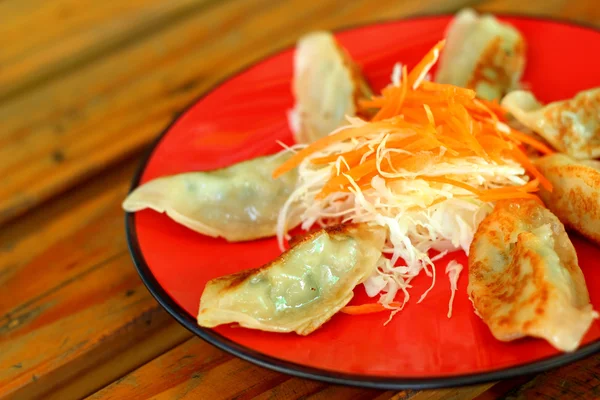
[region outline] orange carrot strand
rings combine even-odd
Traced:
[[[507,135],[513,137],[519,141],[528,145],[539,151],[545,155],[553,154],[555,151],[543,143],[528,135],[522,132],[516,130],[510,127],[510,134]]]
[[[548,191],[552,193],[553,187],[550,181],[540,172],[523,152],[517,147],[512,150],[511,154],[515,160],[519,163],[530,173],[536,178],[538,179],[542,187]]]
[[[343,313],[351,315],[361,315],[375,313],[384,311],[388,310],[389,311],[393,311],[385,307],[379,303],[369,303],[367,304],[353,306],[349,306],[343,307],[340,311]],[[389,304],[392,307],[401,307],[401,304],[397,302],[393,302]]]
[[[425,76],[437,61],[439,57],[439,55],[445,44],[445,40],[442,40],[437,43],[433,47],[423,58],[410,72],[407,79],[409,87],[414,90],[416,89]]]
[[[462,182],[448,178],[442,177],[419,176],[418,178],[426,181],[439,183],[448,184],[458,187],[471,192],[478,195],[481,191],[472,186]]]

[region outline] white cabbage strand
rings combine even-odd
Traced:
[[[501,164],[478,157],[444,158],[445,149],[441,148],[437,154],[428,153],[432,160],[419,171],[407,171],[395,165],[391,172],[381,171],[381,163],[398,150],[384,146],[392,135],[404,135],[411,133],[399,130],[393,132],[382,130],[375,135],[335,143],[303,160],[299,166],[299,183],[279,214],[277,237],[282,251],[287,231],[287,221],[300,215],[302,228],[307,230],[315,225],[324,226],[341,222],[362,222],[386,227],[388,232],[387,244],[384,251],[391,259],[383,258],[375,273],[364,284],[368,295],[372,297],[381,294],[380,303],[396,311],[401,309],[410,297],[408,291],[412,279],[423,271],[432,278],[432,284],[419,301],[423,300],[435,283],[435,270],[433,262],[448,252],[462,249],[468,254],[470,243],[479,224],[492,209],[494,204],[481,201],[472,192],[450,184],[436,183],[414,178],[418,176],[445,177],[457,180],[480,189],[487,189],[527,183],[528,179],[523,168],[513,160],[506,160]],[[370,151],[362,159],[375,152],[379,176],[373,177],[370,188],[362,190],[351,177],[341,172],[346,160],[339,156],[337,161],[328,165],[315,165],[310,161],[315,158],[328,156],[354,150],[363,146],[369,146]],[[332,193],[321,199],[315,198],[333,173],[346,176],[350,185],[350,191]],[[459,271],[454,265],[448,273],[450,278],[453,297]],[[349,118],[350,126],[340,128],[333,133],[352,127],[363,126],[366,122],[358,118]],[[390,305],[400,291],[405,298],[400,307]],[[442,252],[440,256],[430,257],[430,250]],[[399,260],[404,260],[404,265],[396,265]]]

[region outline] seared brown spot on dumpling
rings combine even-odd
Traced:
[[[448,28],[446,46],[441,56],[438,71],[436,75],[436,81],[474,89],[479,97],[487,99],[498,99],[511,90],[516,89],[525,66],[525,43],[519,32],[513,27],[508,24],[500,22],[490,15],[479,16],[472,10],[468,9],[459,12]]]
[[[542,190],[540,196],[548,207],[565,225],[577,231],[596,243],[600,245],[600,161],[577,161],[563,154],[555,154],[537,159],[536,164],[540,171],[553,183],[553,192]]]
[[[350,72],[352,81],[354,85],[353,99],[356,106],[361,99],[370,98],[373,93],[360,67],[352,59],[346,49],[336,43],[338,51],[342,55],[343,63]],[[370,117],[370,116],[356,107],[355,111],[358,116],[365,118]]]
[[[576,253],[560,221],[548,210],[532,200],[499,201],[492,212],[481,222],[471,245],[469,257],[469,281],[468,292],[478,315],[482,318],[497,339],[507,341],[526,336],[543,337],[559,350],[572,351],[577,347],[592,321],[597,315],[592,308],[583,275],[578,265]],[[498,241],[499,236],[504,240]]]
[[[503,48],[503,37],[497,36],[487,46],[478,60],[471,77],[467,83],[466,87],[475,90],[481,97],[488,98],[500,98],[510,90],[515,88],[516,82],[514,77],[515,71],[522,70],[524,57],[525,47],[523,39],[519,37],[514,43],[512,50],[507,50]]]
[[[212,327],[223,324],[236,323],[244,327],[277,332],[296,332],[302,335],[309,334],[328,320],[351,300],[355,286],[361,283],[374,272],[385,241],[385,229],[360,225],[344,225],[319,230],[308,234],[282,255],[263,267],[214,279],[208,282],[202,295],[198,317],[198,324],[205,327]]]
[[[218,282],[223,281],[227,283],[223,285],[223,291],[235,289],[245,281],[276,264],[286,260],[288,257],[289,251],[283,253],[280,257],[258,268],[245,270],[226,276],[213,279],[213,282]],[[289,242],[290,247],[295,247],[301,245],[302,243],[309,242],[324,232],[332,236],[338,236],[346,234],[352,235],[352,232],[359,226],[356,224],[342,224],[323,228],[320,230],[315,231],[296,236],[294,241]]]
[[[224,282],[223,287],[223,291],[234,290],[245,281],[256,275],[260,272],[260,269],[252,269],[248,270],[244,270],[234,274],[223,277],[216,278],[214,281],[216,283],[223,281]]]
[[[502,104],[519,122],[540,135],[556,149],[567,154],[576,159],[588,159],[600,157],[600,88],[580,92],[573,98],[544,105],[539,102],[531,92],[523,91],[515,91],[510,93],[502,100]]]

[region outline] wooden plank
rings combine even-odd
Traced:
[[[97,392],[91,399],[112,399],[129,398],[134,395],[142,397],[182,399],[189,398],[231,398],[264,400],[271,399],[278,400],[302,398],[307,399],[324,399],[429,400],[495,399],[502,395],[505,399],[558,398],[598,399],[600,394],[600,355],[594,356],[581,362],[539,376],[526,385],[509,393],[497,391],[493,397],[485,394],[493,392],[493,383],[457,388],[417,391],[385,392],[373,390],[336,386],[314,381],[282,376],[277,379],[277,374],[230,357],[201,341],[194,338],[147,364],[118,381]],[[512,380],[500,383],[505,389],[510,387]],[[276,383],[271,387],[264,382]]]
[[[528,382],[523,384],[518,387],[507,392],[509,393],[496,391],[492,388],[487,392],[483,393],[477,400],[497,399],[498,398],[516,400],[537,398],[546,399],[570,399],[593,400],[600,399],[600,353],[578,362],[535,376]]]
[[[159,398],[161,394],[173,399],[181,399],[195,394],[197,398],[231,398],[234,393],[241,393],[250,387],[275,378],[280,374],[252,366],[221,351],[199,339],[193,338],[167,353],[161,356],[111,385],[94,394],[90,399],[104,398],[109,399],[131,398],[134,394],[140,398]],[[224,379],[211,379],[216,370],[222,369],[224,365],[229,370]],[[200,390],[204,393],[211,393],[212,397],[199,397]]]
[[[358,400],[389,399],[394,397],[394,392],[384,392],[374,389],[365,389],[352,387],[338,386],[328,386],[325,388],[307,397],[312,400],[326,400],[335,398],[335,399]],[[410,396],[404,398],[409,400]],[[292,399],[295,397],[288,397],[288,399]]]
[[[143,288],[135,271],[131,268],[128,254],[122,254],[111,261],[92,266],[75,281],[33,302],[1,322],[3,334],[0,344],[3,350],[0,356],[0,393],[16,399],[31,398],[49,398],[52,391],[60,386],[77,379],[89,369],[118,357],[119,362],[112,364],[119,370],[110,372],[109,378],[114,379],[148,359],[140,359],[140,340],[156,343],[148,339],[155,335],[162,339],[160,348],[151,348],[150,359],[189,336],[186,331],[177,330],[178,337],[164,337],[163,330],[167,324],[174,323]],[[84,395],[102,386],[103,382],[95,379],[87,379],[94,386],[82,388]],[[138,350],[132,354],[134,360],[121,358],[121,353],[135,345]]]
[[[395,395],[395,391],[383,391],[331,385],[321,382],[311,380],[296,378],[290,378],[290,379],[268,390],[253,398],[253,400],[279,400],[303,398],[310,399],[327,399],[331,398],[348,399],[363,398],[377,400],[387,400],[391,398]]]
[[[378,396],[373,399],[374,400],[406,400],[410,398],[414,395],[416,391],[412,390],[402,390],[397,392],[389,391],[383,392]]]
[[[102,2],[90,0],[65,0],[49,2],[42,0],[0,1],[0,13],[3,17],[3,22],[0,26],[0,64],[2,68],[0,75],[0,101],[15,95],[43,81],[92,61],[104,53],[117,47],[126,45],[140,37],[174,22],[194,10],[209,5],[212,0],[175,0],[167,2],[156,0],[132,0],[124,2]]]
[[[504,396],[509,392],[514,389],[526,383],[533,378],[531,376],[522,376],[508,380],[500,381],[495,384],[474,398],[473,400],[496,400]]]
[[[87,367],[71,379],[65,381],[58,387],[54,388],[51,392],[44,395],[44,399],[51,400],[79,399],[95,392],[109,383],[117,380],[136,368],[155,358],[191,337],[191,333],[166,315],[161,309],[158,313],[159,317],[151,320],[146,319],[143,323],[156,325],[156,329],[143,329],[137,328],[131,333],[131,337],[115,336],[115,341],[108,344],[114,356],[109,359],[105,357],[95,359],[93,364],[88,361],[88,356],[85,357]],[[97,353],[92,354],[103,354],[105,342]],[[67,370],[71,371],[72,365],[69,365]],[[119,343],[123,338],[128,340]],[[59,379],[64,376],[59,374]]]
[[[492,382],[487,384],[475,385],[456,388],[421,391],[409,398],[412,400],[453,400],[472,399],[474,398],[488,389],[493,386]]]
[[[564,19],[582,23],[600,26],[600,10],[594,1],[576,1],[576,2],[564,0],[537,0],[531,1],[509,0],[488,0],[475,7],[481,11],[496,13],[505,12],[530,15]]]
[[[422,391],[403,391],[397,392],[330,385],[315,381],[289,377],[254,365],[227,355],[197,338],[193,338],[136,370],[91,396],[90,399],[103,400],[129,398],[137,395],[141,398],[166,399],[227,398],[265,400],[309,399],[316,400],[326,399],[387,400],[447,400],[472,399],[494,384],[487,384],[458,388]]]
[[[190,333],[174,322],[157,304],[143,286],[130,261],[123,232],[123,213],[119,206],[127,191],[128,182],[138,160],[133,159],[116,166],[99,179],[30,214],[16,223],[0,228],[0,279],[3,289],[0,293],[0,379],[0,398],[81,398],[190,337]]]
[[[251,399],[267,399],[278,400],[302,398],[311,399],[373,399],[383,392],[375,390],[332,386],[318,382],[295,378],[259,367],[226,354],[197,338],[194,338],[163,355],[93,395],[89,399],[121,399],[134,397],[160,399]]]
[[[295,398],[306,398],[322,390],[326,389],[329,385],[325,383],[316,381],[296,378],[291,378],[273,387],[254,397],[254,400],[281,400]]]
[[[123,254],[127,251],[123,225],[123,212],[120,207],[120,202],[125,198],[131,177],[138,161],[133,159],[117,166],[89,184],[67,194],[62,199],[37,210],[33,213],[0,229],[0,241],[3,245],[0,251],[0,283],[5,290],[0,291],[0,316],[16,312],[18,308],[49,291],[83,273],[88,265],[94,265]]]
[[[170,120],[174,114],[217,81],[277,48],[292,44],[302,32],[318,28],[329,29],[361,22],[401,16],[412,13],[452,10],[471,1],[453,1],[451,7],[441,0],[431,1],[423,5],[417,0],[402,2],[384,0],[374,4],[366,0],[349,3],[338,0],[307,2],[300,0],[284,0],[273,6],[268,0],[242,0],[220,3],[200,13],[193,13],[177,23],[126,47],[122,47],[91,64],[37,87],[35,91],[2,104],[0,111],[3,129],[0,135],[0,174],[6,178],[0,189],[0,223],[19,215],[98,172],[107,165],[134,153],[148,143]],[[297,16],[293,21],[288,20],[290,15]]]

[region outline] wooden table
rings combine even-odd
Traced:
[[[0,398],[72,399],[90,395],[96,399],[164,398],[217,399],[231,398],[246,399],[452,399],[533,398],[600,398],[600,354],[548,373],[511,381],[448,390],[387,392],[334,386],[287,376],[249,364],[220,351],[185,331],[159,307],[137,277],[126,247],[121,204],[142,151],[187,103],[225,76],[283,46],[292,44],[299,35],[315,28],[334,29],[341,26],[417,14],[452,12],[469,5],[481,11],[512,12],[552,16],[600,25],[600,10],[595,1],[539,0],[444,1],[440,0],[317,1],[295,0],[169,0],[98,1],[94,0],[1,0],[0,9],[0,271]]]

